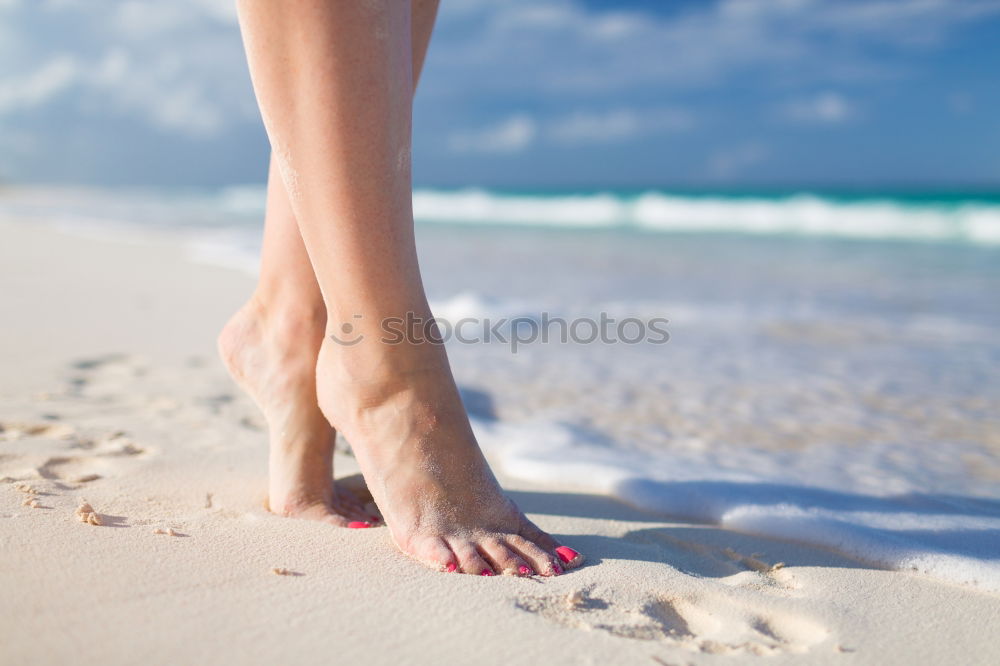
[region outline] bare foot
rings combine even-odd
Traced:
[[[268,506],[272,512],[285,516],[323,521],[339,526],[368,527],[379,519],[365,511],[360,501],[348,492],[335,487],[332,475],[332,462],[335,433],[317,406],[315,375],[315,359],[323,334],[326,313],[281,311],[270,311],[256,299],[252,299],[230,319],[219,335],[218,344],[220,354],[234,380],[252,397],[266,418],[270,432]]]
[[[346,347],[326,338],[320,351],[317,370],[319,404],[330,421],[338,427],[351,443],[369,487],[398,547],[406,554],[440,571],[457,571],[477,575],[553,575],[581,564],[584,558],[537,528],[503,493],[476,442],[442,349],[428,344],[388,348],[378,343]]]

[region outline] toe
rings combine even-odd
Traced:
[[[565,568],[570,569],[578,567],[582,565],[584,561],[584,557],[582,554],[571,548],[566,546],[560,546],[555,549],[556,554],[562,562]]]
[[[573,549],[562,545],[550,535],[540,529],[530,520],[524,519],[521,536],[536,544],[550,554],[555,556],[557,565],[568,569],[580,566],[584,559],[582,555]]]
[[[340,519],[334,524],[341,524],[344,526],[355,528],[360,527],[372,527],[374,524],[365,512],[355,509],[346,504],[334,500],[327,511],[332,515]]]
[[[353,528],[372,527],[373,525],[363,513],[356,516],[342,507],[317,504],[296,512],[293,516],[298,519],[315,520],[339,527]]]
[[[320,520],[323,522],[339,527],[348,527],[352,521],[348,518],[338,513],[330,511],[327,511]]]
[[[362,510],[359,509],[345,508],[343,513],[349,517],[353,521],[366,523],[370,526],[374,526],[378,521],[374,520],[372,516]]]
[[[497,539],[487,539],[479,543],[479,551],[489,563],[494,571],[507,575],[520,576],[531,575],[532,569],[523,558]]]
[[[459,539],[449,539],[448,544],[458,559],[459,570],[466,574],[491,576],[495,574],[493,567],[489,564],[472,542]]]
[[[365,523],[367,527],[373,524],[369,516],[365,513],[336,503],[331,506],[331,513],[337,514],[346,520],[345,524],[350,523]]]
[[[374,523],[379,521],[373,519],[372,515],[366,511],[360,502],[351,492],[342,490],[337,490],[331,503],[331,507],[333,511],[347,517],[350,521]]]
[[[561,573],[561,568],[555,555],[547,551],[534,542],[527,539],[520,535],[508,535],[505,541],[508,548],[519,555],[526,561],[535,573],[545,576],[549,576]]]
[[[449,546],[444,540],[438,537],[430,537],[409,542],[403,550],[408,554],[430,567],[445,572],[455,571],[458,567],[458,559]]]

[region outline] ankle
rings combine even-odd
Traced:
[[[427,377],[436,382],[451,375],[445,351],[441,345],[427,342],[415,344],[405,342],[394,344],[378,339],[373,335],[355,333],[355,339],[348,339],[343,335],[329,334],[323,339],[318,362],[324,368],[324,377],[355,385],[360,389],[365,386],[386,387],[399,384],[403,387],[412,385]]]
[[[282,296],[257,292],[253,295],[245,306],[258,322],[267,340],[280,348],[317,350],[322,341],[326,324],[326,310],[322,301],[316,302],[305,301],[292,295]]]

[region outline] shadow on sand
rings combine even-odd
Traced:
[[[742,533],[705,523],[638,510],[612,498],[588,494],[513,491],[508,494],[528,513],[651,524],[625,532],[619,539],[595,534],[554,535],[559,539],[584,553],[592,564],[605,559],[626,559],[664,562],[694,576],[724,577],[766,564],[881,569],[885,567],[861,561],[836,550],[793,540]],[[1000,501],[952,495],[915,493],[882,497],[779,484],[712,481],[656,482],[655,492],[674,497],[687,515],[712,515],[725,506],[779,507],[791,505],[802,509],[881,514],[891,519],[906,513],[906,528],[870,530],[874,538],[884,538],[899,544],[912,544],[915,549],[995,561],[1000,559],[1000,530],[991,527],[1000,521]],[[941,526],[941,518],[972,526],[951,530]],[[915,516],[928,518],[927,529],[909,528]],[[629,488],[633,492],[654,489]]]

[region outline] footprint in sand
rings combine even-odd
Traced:
[[[148,373],[148,368],[142,360],[125,354],[110,354],[97,357],[81,359],[69,364],[68,369],[66,392],[70,396],[109,401],[116,400],[121,397],[123,386],[133,385],[137,378],[145,377]]]
[[[109,435],[100,437],[95,440],[85,440],[78,442],[76,448],[83,448],[87,453],[83,455],[57,455],[47,458],[37,469],[38,475],[43,478],[76,483],[88,483],[113,474],[117,465],[113,459],[118,458],[139,456],[145,453],[144,449],[133,442],[125,433],[116,432]]]
[[[86,484],[114,474],[119,465],[114,459],[137,457],[147,452],[125,433],[118,431],[92,437],[83,435],[74,427],[65,423],[0,421],[0,442],[5,446],[0,462],[0,477],[13,481],[40,479],[73,484]]]
[[[181,420],[189,424],[202,424],[206,421],[220,417],[234,420],[250,430],[262,431],[267,429],[259,418],[253,415],[256,411],[251,402],[232,392],[230,379],[221,373],[211,373],[200,363],[189,364],[182,369],[153,366],[144,358],[123,354],[114,354],[78,360],[67,365],[65,396],[108,405],[113,409],[127,410],[131,415],[138,411],[155,420]],[[186,388],[177,390],[181,380]],[[193,383],[191,377],[198,377]]]
[[[523,596],[516,601],[517,607],[563,626],[588,631],[604,631],[618,638],[660,642],[695,652],[728,655],[771,655],[783,653],[803,653],[827,638],[830,633],[817,622],[797,614],[745,603],[718,591],[711,591],[695,596],[652,594],[635,605],[620,605],[608,599],[603,599],[590,587],[566,594],[543,596]]]
[[[631,533],[624,538],[630,542],[657,547],[661,554],[655,558],[659,561],[675,562],[684,559],[683,554],[696,555],[697,565],[693,570],[680,566],[681,570],[699,576],[710,576],[731,587],[749,588],[782,596],[795,596],[798,589],[796,578],[785,569],[785,563],[776,559],[765,560],[761,553],[742,553],[729,546],[713,545],[697,538],[687,539],[674,536],[667,531],[650,529]]]
[[[42,422],[34,423],[9,421],[0,423],[0,442],[14,441],[34,437],[44,437],[54,439],[70,439],[77,433],[73,427],[63,423]]]

